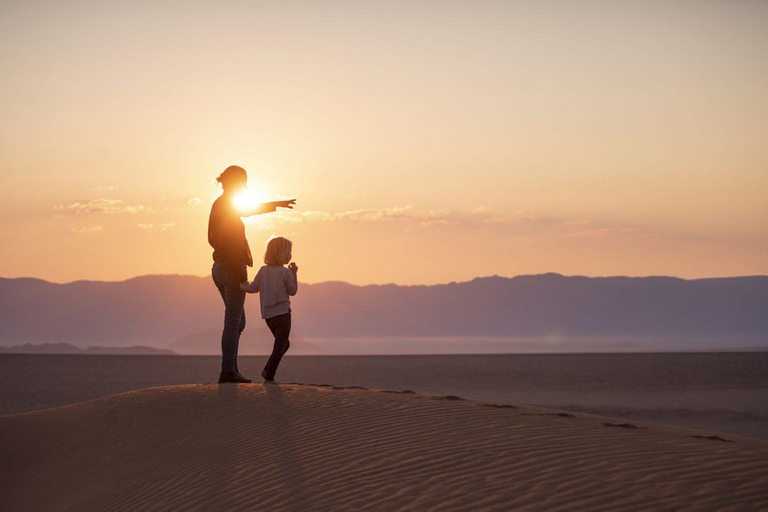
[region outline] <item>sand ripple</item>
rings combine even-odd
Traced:
[[[513,407],[449,397],[323,386],[254,384],[250,385],[196,385],[146,389],[50,410],[0,417],[0,502],[3,510],[370,510],[589,510],[708,509],[755,510],[768,507],[768,442],[760,441],[642,423],[528,407]]]

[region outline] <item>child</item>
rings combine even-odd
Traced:
[[[272,237],[268,242],[264,258],[265,265],[261,267],[251,283],[244,282],[240,284],[242,290],[249,293],[260,293],[261,316],[265,321],[275,338],[273,350],[264,369],[261,374],[265,382],[272,383],[281,359],[290,346],[289,337],[291,326],[291,317],[290,296],[294,296],[297,292],[298,287],[297,276],[298,266],[292,262],[287,268],[283,266],[292,259],[292,242],[282,237]]]

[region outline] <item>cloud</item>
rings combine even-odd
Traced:
[[[264,229],[277,229],[288,223],[328,223],[337,222],[370,224],[377,223],[398,223],[405,229],[429,229],[456,228],[468,230],[494,230],[504,236],[521,237],[546,235],[551,236],[658,236],[652,232],[632,226],[613,225],[581,219],[566,219],[536,215],[528,211],[506,212],[485,207],[456,211],[419,209],[409,206],[350,210],[338,212],[315,210],[301,212],[291,211],[280,211],[266,215],[251,217],[247,221]]]
[[[100,225],[96,225],[94,226],[82,228],[72,228],[72,232],[79,234],[91,233],[96,232],[103,231],[103,227]]]
[[[94,213],[115,214],[127,213],[132,214],[151,211],[151,207],[140,205],[124,205],[122,200],[118,199],[109,199],[104,198],[90,200],[86,202],[77,202],[66,205],[61,204],[54,207],[55,209],[79,214],[90,214]]]
[[[284,214],[285,221],[303,222],[301,221],[312,222],[347,221],[361,222],[398,221],[435,222],[449,221],[450,212],[438,210],[423,210],[415,209],[410,206],[404,207],[396,207],[373,209],[363,209],[351,210],[333,213],[322,211],[305,211],[296,215]]]
[[[202,202],[202,199],[199,197],[193,197],[187,201],[187,204],[194,204],[194,205],[203,203]]]
[[[296,214],[285,214],[285,221],[298,222],[321,222],[346,221],[367,223],[380,222],[399,222],[424,227],[439,227],[462,226],[477,228],[482,227],[525,224],[533,222],[544,224],[552,224],[551,220],[539,218],[528,213],[520,212],[510,214],[481,207],[468,210],[455,211],[424,209],[418,209],[410,206],[373,209],[362,209],[345,211],[333,213],[322,211],[309,211]]]
[[[333,215],[327,212],[321,211],[305,211],[300,213],[300,217],[299,221],[304,220],[312,222],[320,222],[325,221],[332,220]]]
[[[534,222],[542,220],[532,215],[526,214],[516,214],[514,215],[498,216],[498,215],[482,218],[482,222],[485,224],[498,224],[496,225],[510,224],[524,222]]]
[[[415,209],[410,206],[404,207],[397,207],[378,209],[366,209],[349,211],[336,214],[335,219],[347,219],[364,222],[379,221],[387,221],[398,220],[423,222],[430,221],[447,220],[450,215],[449,211],[433,210],[423,210]]]
[[[427,227],[434,226],[456,226],[461,224],[457,221],[442,218],[440,219],[436,219],[423,221],[418,224],[421,226]]]
[[[646,237],[659,236],[656,234],[642,229],[631,227],[601,227],[603,228],[585,229],[567,233],[568,236],[635,236]]]
[[[425,227],[454,226],[477,226],[485,224],[509,224],[527,221],[538,221],[539,219],[528,214],[505,215],[483,207],[465,211],[456,211],[424,209],[418,209],[411,206],[394,207],[350,210],[338,212],[329,212],[318,210],[299,212],[278,212],[261,217],[252,218],[254,222],[265,223],[269,222],[288,223],[294,223],[305,222],[309,223],[332,222],[355,222],[360,223],[397,222]]]
[[[165,231],[175,226],[175,222],[167,222],[169,223],[164,223],[157,225],[150,223],[142,223],[137,225],[136,228],[147,231]]]

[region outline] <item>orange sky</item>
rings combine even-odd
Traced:
[[[313,2],[5,2],[0,8],[0,179],[5,198],[0,205],[0,277],[33,276],[59,282],[81,279],[117,280],[148,273],[208,274],[211,262],[205,235],[210,201],[218,193],[211,180],[229,164],[242,165],[251,174],[251,186],[266,198],[299,198],[296,211],[256,219],[246,225],[254,253],[273,232],[293,238],[302,281],[342,280],[354,283],[433,284],[482,276],[552,272],[587,275],[676,275],[684,278],[768,273],[768,2],[694,2],[503,1]]]

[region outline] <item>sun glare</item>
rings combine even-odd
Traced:
[[[263,197],[255,192],[252,188],[246,188],[234,197],[233,202],[236,208],[241,211],[247,211],[252,210],[264,201]]]

